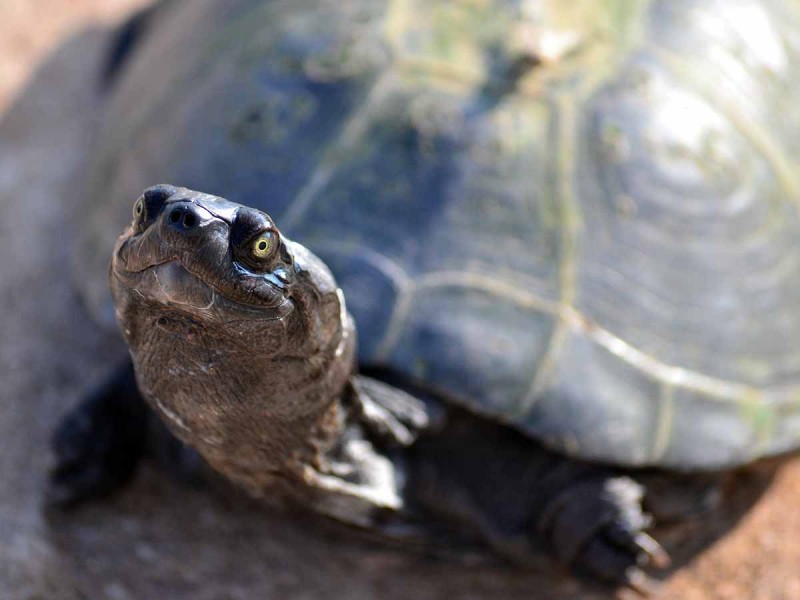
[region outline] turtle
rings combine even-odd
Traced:
[[[282,498],[342,521],[404,540],[479,540],[520,564],[542,555],[602,583],[647,590],[646,565],[664,566],[669,558],[647,529],[660,517],[643,473],[650,469],[679,486],[697,476],[710,491],[665,508],[674,515],[706,509],[726,471],[796,450],[800,439],[800,310],[798,184],[800,83],[791,74],[799,51],[800,14],[789,2],[745,0],[736,4],[687,0],[471,1],[174,0],[158,5],[123,35],[108,72],[109,97],[81,219],[84,225],[74,270],[87,305],[100,322],[117,321],[131,352],[105,384],[67,415],[53,437],[56,459],[48,494],[55,503],[71,504],[119,487],[130,478],[146,444],[148,406],[212,467],[259,498]]]

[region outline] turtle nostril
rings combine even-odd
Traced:
[[[197,227],[202,222],[203,216],[197,213],[199,209],[188,203],[187,204],[174,207],[170,210],[166,217],[171,227],[182,232],[187,232]]]

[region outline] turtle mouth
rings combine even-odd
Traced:
[[[203,311],[211,309],[217,302],[217,292],[205,282],[192,274],[181,265],[180,261],[174,259],[163,263],[155,264],[135,272],[139,275],[140,285],[132,288],[133,291],[161,304]],[[146,293],[139,289],[145,287]]]
[[[128,295],[157,304],[210,318],[216,315],[224,320],[230,318],[243,318],[269,320],[281,319],[293,311],[293,304],[285,292],[268,281],[259,282],[270,287],[270,302],[265,303],[263,294],[256,296],[229,284],[239,294],[233,294],[208,282],[206,277],[194,273],[176,257],[149,262],[131,261],[123,243],[112,259],[111,284],[116,297],[119,291],[126,290]]]

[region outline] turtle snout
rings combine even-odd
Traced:
[[[169,204],[164,212],[162,218],[167,226],[181,233],[186,233],[199,228],[205,223],[214,218],[208,211],[191,202],[179,202]]]
[[[147,190],[134,207],[134,220],[131,228],[127,229],[120,238],[115,254],[115,269],[137,273],[173,260],[184,259],[192,262],[196,272],[213,270],[223,263],[228,250],[229,224],[196,202],[197,193],[189,194],[184,191],[178,198],[174,193],[165,199],[166,193],[160,196]]]

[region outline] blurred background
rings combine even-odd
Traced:
[[[65,516],[46,516],[39,503],[47,464],[46,439],[55,422],[102,373],[102,354],[120,342],[87,326],[84,312],[70,285],[63,260],[70,247],[69,212],[85,178],[86,154],[99,105],[94,80],[112,29],[146,0],[0,0],[0,299],[0,378],[4,389],[0,405],[0,599],[38,599],[107,598],[111,600],[163,598],[331,598],[380,598],[584,598],[595,597],[549,574],[509,574],[499,567],[472,569],[411,557],[345,536],[317,522],[268,514],[237,494],[188,488],[147,467],[131,489],[112,499]],[[727,536],[668,579],[662,597],[678,600],[800,600],[800,465],[796,460],[780,472],[775,485]]]
[[[132,11],[149,4],[150,0],[28,0],[1,0],[0,5],[0,83],[0,111],[5,111],[11,101],[31,76],[37,64],[41,61],[62,42],[79,31],[88,27],[103,27],[119,21]]]

